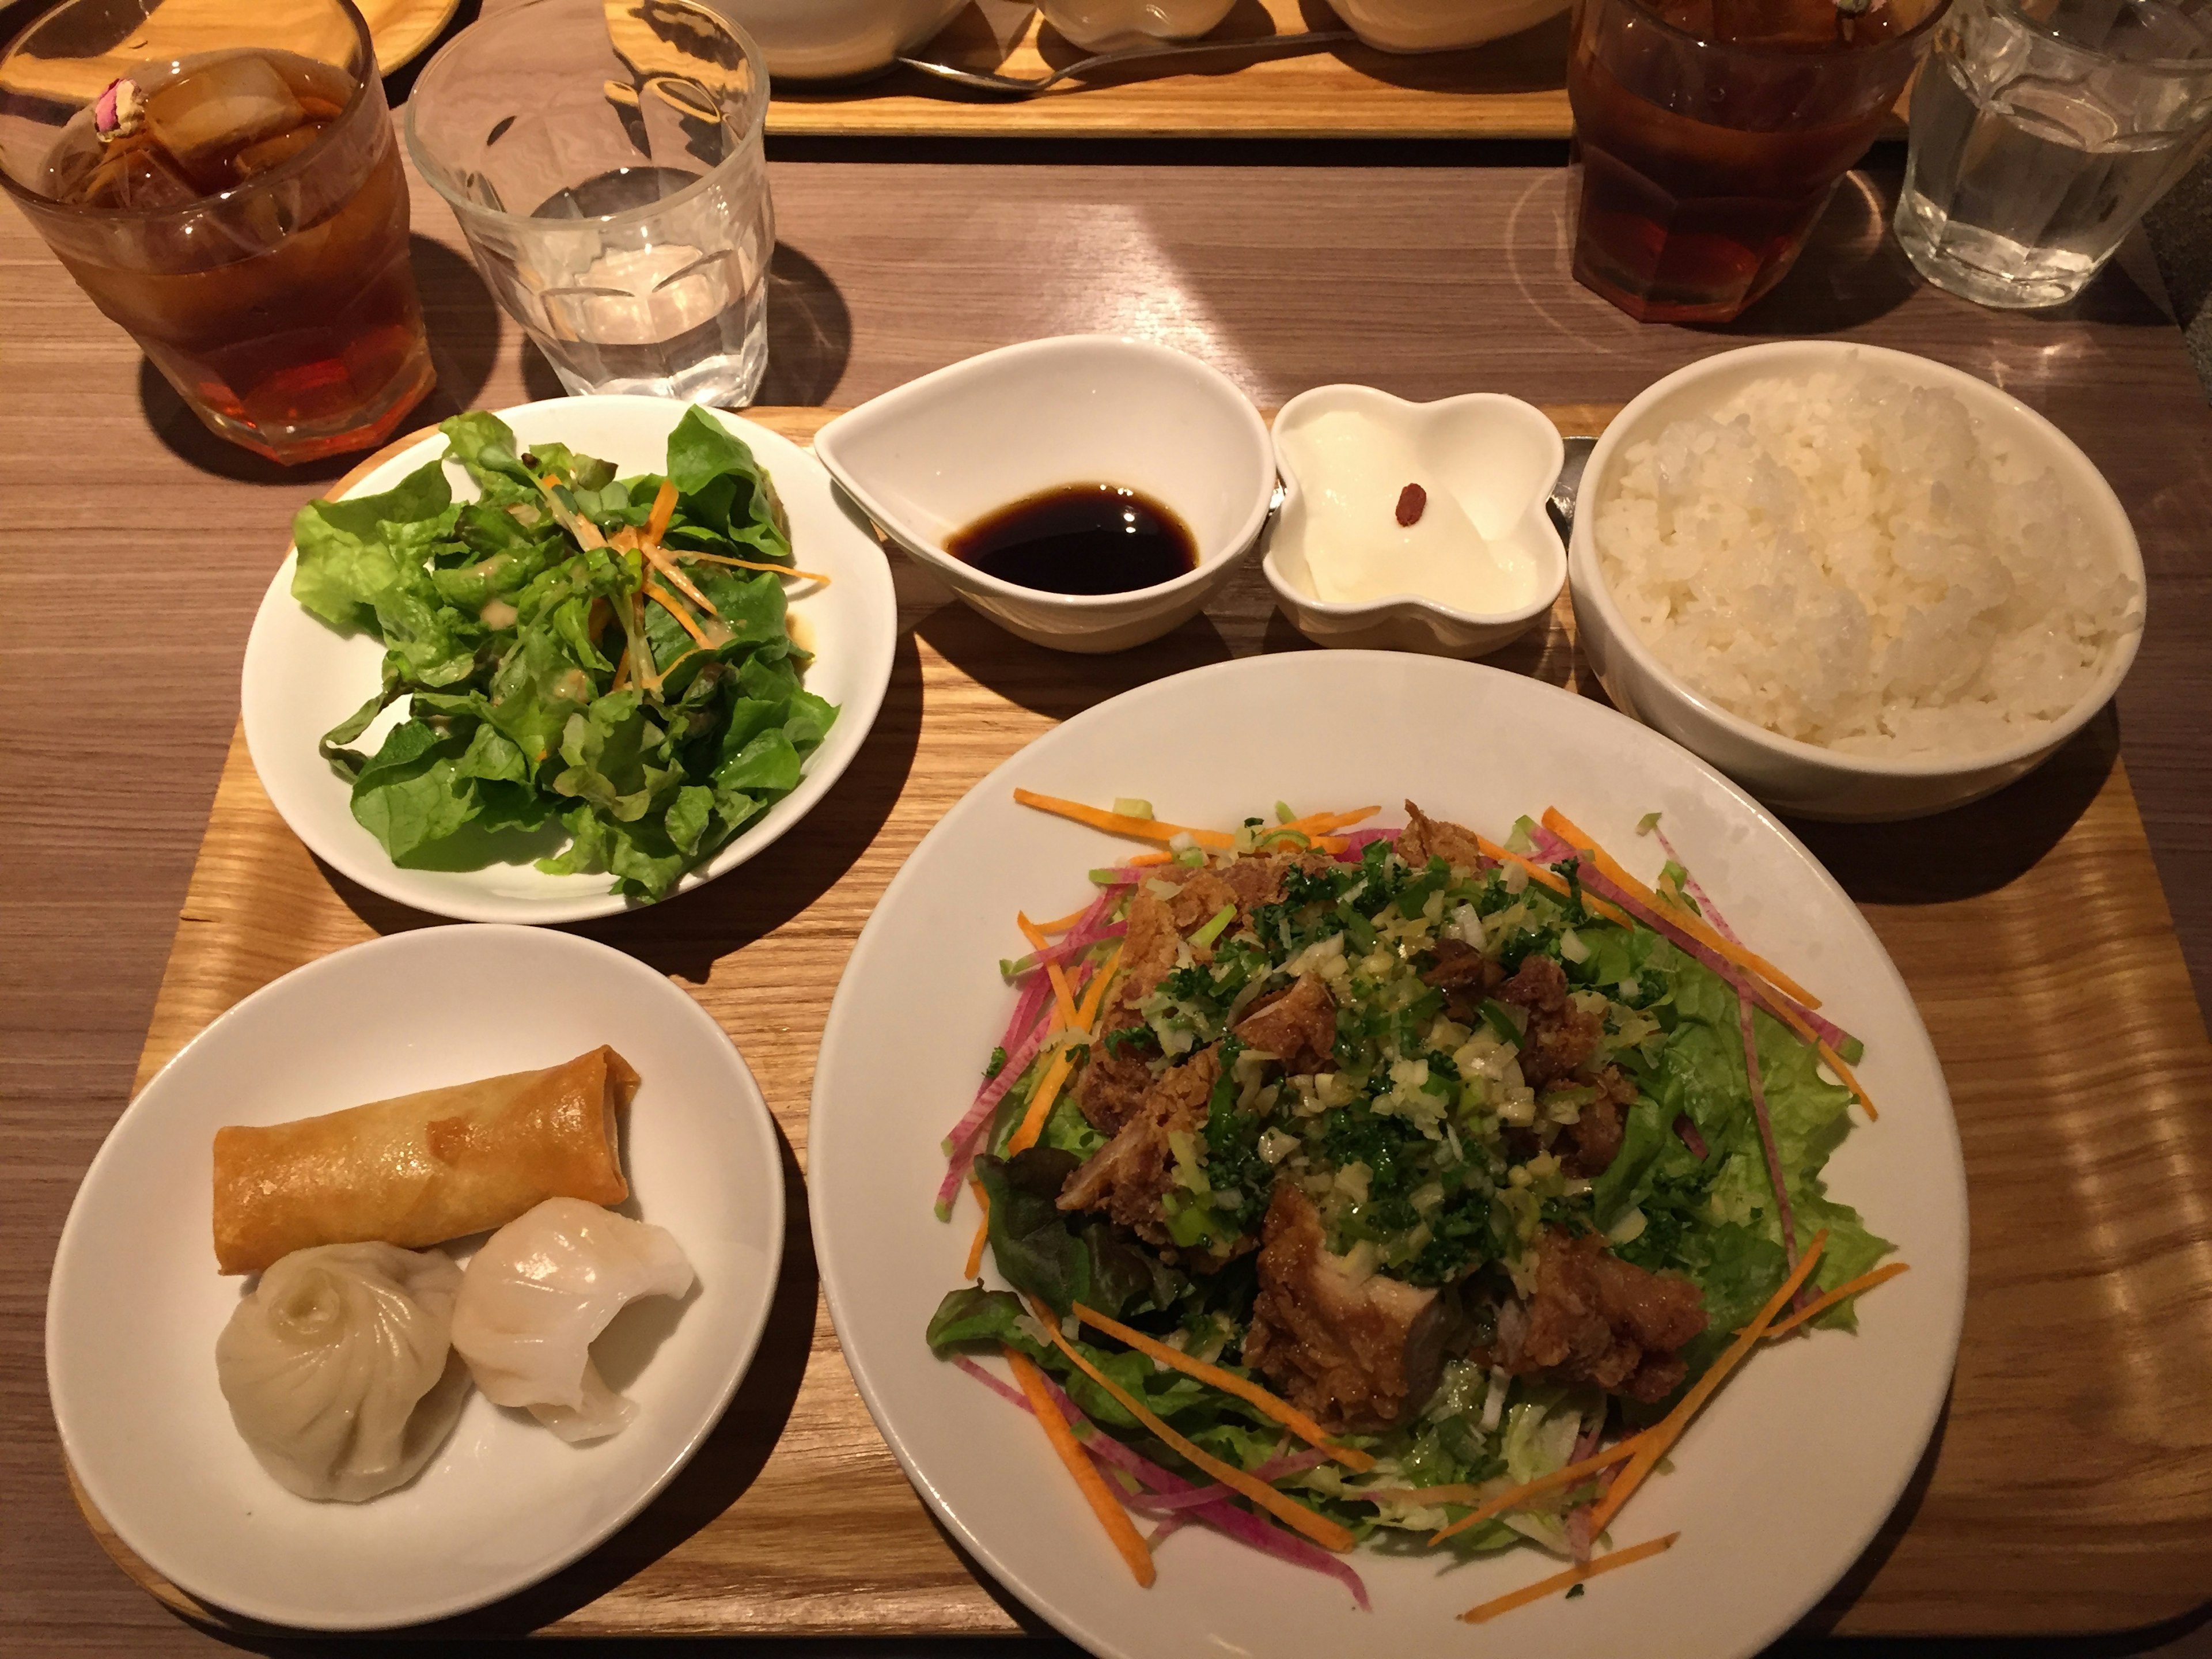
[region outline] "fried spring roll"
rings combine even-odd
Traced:
[[[258,1272],[296,1249],[317,1245],[374,1241],[414,1249],[503,1225],[550,1197],[574,1197],[611,1206],[629,1196],[619,1158],[617,1117],[636,1090],[638,1075],[614,1049],[604,1046],[560,1066],[446,1087],[275,1126],[222,1127],[214,1137],[213,1236],[221,1273]]]

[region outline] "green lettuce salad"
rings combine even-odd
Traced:
[[[311,502],[295,516],[294,597],[332,627],[372,631],[386,647],[379,691],[323,738],[321,751],[351,784],[351,811],[402,867],[475,868],[519,844],[505,832],[567,832],[566,848],[537,862],[547,873],[609,873],[618,894],[651,902],[796,787],[837,711],[801,684],[809,658],[787,631],[784,581],[793,561],[786,515],[766,470],[709,412],[692,406],[669,435],[665,472],[621,479],[611,464],[549,443],[525,450],[497,416],[477,410],[443,422],[447,454],[477,485],[479,500],[454,501],[441,461],[430,462],[381,495]],[[372,754],[349,746],[401,699],[408,708]]]

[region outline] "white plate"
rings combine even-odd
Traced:
[[[1671,743],[1598,704],[1509,673],[1432,658],[1348,652],[1264,657],[1195,671],[1135,689],[1042,736],[968,793],[921,842],[878,905],[852,957],[825,1029],[810,1127],[810,1199],[823,1287],[853,1373],[884,1437],[926,1499],[994,1576],[1072,1638],[1098,1655],[1264,1654],[1273,1659],[1496,1645],[1466,1635],[1453,1615],[1555,1568],[1532,1551],[1454,1567],[1437,1559],[1357,1555],[1376,1610],[1363,1616],[1340,1585],[1191,1528],[1162,1547],[1156,1586],[1137,1589],[1042,1437],[1018,1413],[927,1350],[922,1329],[941,1296],[958,1284],[975,1215],[965,1200],[950,1226],[932,1215],[945,1130],[961,1115],[1012,1006],[996,963],[1020,951],[1011,910],[1054,915],[1082,902],[1113,842],[1075,824],[1014,805],[1014,784],[1098,803],[1139,795],[1173,822],[1228,825],[1285,799],[1305,811],[1383,802],[1395,823],[1403,798],[1500,837],[1517,815],[1555,804],[1643,871],[1657,862],[1632,826],[1651,810],[1740,933],[1827,998],[1834,1017],[1869,1044],[1861,1075],[1883,1115],[1855,1131],[1829,1164],[1828,1181],[1913,1267],[1868,1301],[1857,1337],[1827,1333],[1759,1355],[1735,1376],[1614,1528],[1621,1544],[1681,1528],[1667,1557],[1515,1613],[1498,1635],[1517,1659],[1747,1656],[1789,1627],[1857,1558],[1904,1489],[1938,1414],[1950,1376],[1965,1300],[1967,1210],[1959,1143],[1941,1070],[1905,988],[1856,907],[1802,847],[1737,787]]]
[[[227,1012],[178,1055],[125,1109],[87,1173],[63,1231],[49,1291],[46,1335],[48,1385],[64,1448],[94,1504],[149,1566],[197,1596],[270,1624],[329,1630],[371,1630],[448,1616],[512,1594],[581,1556],[641,1510],[702,1444],[748,1368],[772,1303],[784,1230],[783,1184],[777,1133],[745,1064],[714,1019],[659,973],[604,945],[556,932],[488,926],[418,930],[344,950],[286,975]],[[250,1280],[217,1274],[211,1242],[211,1137],[220,1125],[274,1123],[434,1086],[555,1064],[601,1042],[614,1045],[641,1074],[625,1137],[631,1213],[670,1229],[698,1270],[698,1289],[681,1304],[655,1297],[622,1313],[595,1349],[602,1370],[641,1408],[627,1430],[594,1445],[570,1446],[530,1419],[471,1394],[453,1435],[414,1484],[363,1504],[317,1504],[289,1492],[264,1471],[234,1430],[216,1377],[215,1341]]]
[[[384,647],[372,635],[339,632],[309,613],[290,594],[297,551],[289,550],[257,613],[245,657],[241,693],[245,737],[259,779],[280,815],[317,856],[365,888],[417,909],[463,921],[554,923],[617,914],[635,907],[611,891],[608,875],[544,875],[528,862],[455,872],[399,868],[351,814],[349,785],[319,757],[317,740],[376,692]],[[766,428],[721,410],[712,410],[769,471],[788,513],[796,563],[834,578],[828,589],[800,585],[791,606],[817,656],[805,674],[805,688],[839,707],[838,716],[795,790],[680,882],[678,893],[726,873],[773,843],[810,811],[849,765],[873,724],[888,682],[896,635],[896,602],[885,555],[864,523],[836,501],[829,476],[809,453]],[[665,471],[666,436],[690,406],[677,400],[626,395],[596,395],[544,401],[498,412],[524,444],[556,441],[615,465],[623,476]],[[380,493],[445,451],[446,441],[434,435],[378,467],[346,494]],[[457,465],[447,466],[458,499],[474,499],[475,485]],[[367,741],[380,741],[382,722]]]

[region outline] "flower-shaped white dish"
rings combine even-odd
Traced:
[[[1285,404],[1276,418],[1273,441],[1285,492],[1262,567],[1281,611],[1306,637],[1327,647],[1401,650],[1462,658],[1500,649],[1549,612],[1566,577],[1566,553],[1543,507],[1564,459],[1564,443],[1549,418],[1522,399],[1478,392],[1419,404],[1364,386],[1338,385],[1310,389]],[[1343,412],[1362,414],[1396,436],[1425,489],[1444,489],[1503,562],[1524,574],[1526,598],[1504,610],[1476,613],[1412,592],[1356,604],[1322,599],[1305,556],[1311,496],[1321,481],[1301,476],[1284,441],[1322,416]]]
[[[1365,46],[1392,53],[1420,53],[1463,49],[1525,30],[1565,10],[1570,0],[1328,0],[1330,5]]]
[[[1194,616],[1259,537],[1273,492],[1275,462],[1265,423],[1243,392],[1205,362],[1160,345],[1106,336],[1067,336],[1030,342],[968,358],[869,401],[825,426],[815,438],[815,456],[891,540],[938,574],[962,599],[1021,638],[1050,647],[1086,653],[1121,650],[1160,636]],[[946,551],[948,539],[987,514],[1043,491],[1074,483],[1104,483],[1136,489],[1171,509],[1193,534],[1196,568],[1165,582],[1120,592],[1073,595],[1025,586],[988,574]]]
[[[968,0],[716,0],[716,9],[752,35],[775,80],[832,81],[853,79],[888,70],[897,55],[913,50],[940,32]]]
[[[2111,700],[2130,667],[2141,641],[2142,609],[2109,648],[2087,690],[2068,712],[2035,733],[2003,748],[1982,752],[1894,759],[1842,750],[1786,737],[1731,712],[1686,683],[1643,640],[1609,590],[1596,544],[1595,525],[1622,456],[1676,421],[1711,410],[1753,381],[1862,367],[1958,396],[1984,440],[2055,474],[2090,537],[2110,546],[2140,596],[2145,588],[2141,551],[2125,510],[2094,464],[2056,426],[1999,388],[1954,368],[1911,354],[1835,341],[1772,342],[1715,354],[1662,379],[1634,399],[1610,423],[1592,452],[1580,486],[1569,567],[1578,641],[1614,704],[1726,772],[1778,811],[1846,823],[1895,820],[1931,814],[1988,795],[2036,768]]]
[[[1073,45],[1090,50],[1107,50],[1140,44],[1148,40],[1184,40],[1205,34],[1219,24],[1233,8],[1236,0],[1041,0],[1040,9],[1048,22]]]

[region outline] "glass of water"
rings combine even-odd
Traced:
[[[542,349],[570,392],[627,392],[730,406],[750,401],[767,368],[766,278],[775,237],[762,142],[769,81],[756,46],[732,23],[696,0],[527,0],[487,15],[459,35],[425,67],[406,106],[406,141],[419,172],[452,205],[493,293]]]
[[[1933,283],[1989,307],[2031,309],[2071,300],[2108,259],[2141,216],[2212,145],[2212,0],[1956,0],[1912,94],[1908,168],[1893,226],[1916,267]]]

